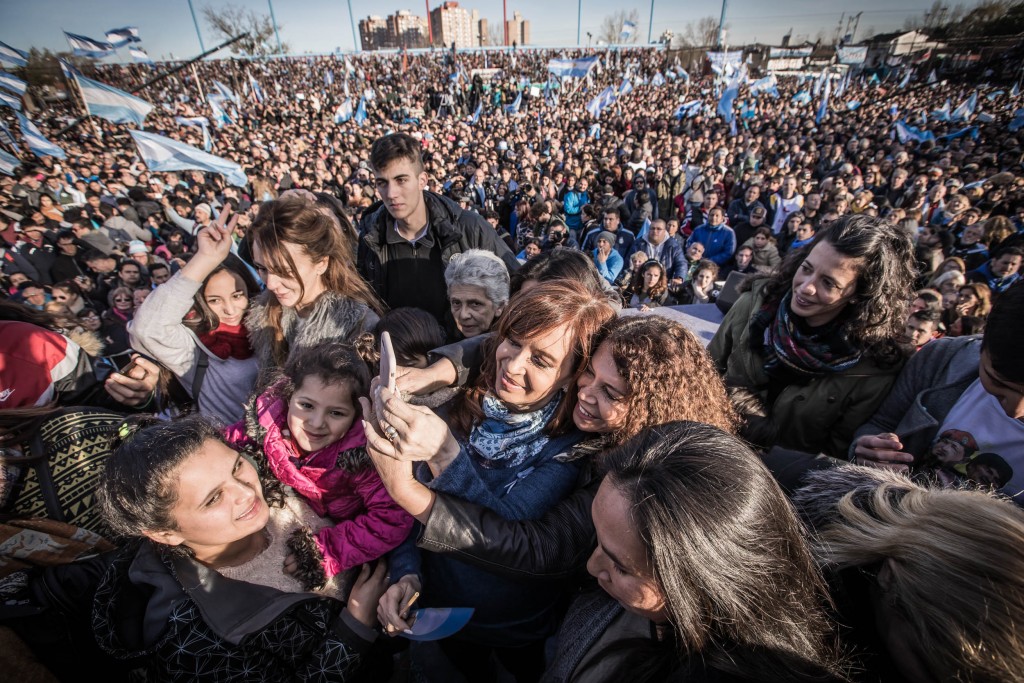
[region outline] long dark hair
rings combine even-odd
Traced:
[[[627,501],[633,525],[646,549],[648,561],[663,597],[672,634],[658,645],[649,640],[622,643],[627,654],[620,671],[622,680],[641,681],[659,677],[668,670],[695,663],[729,674],[761,681],[803,681],[842,677],[842,659],[824,607],[828,600],[826,586],[814,562],[802,526],[791,505],[767,468],[741,439],[712,426],[696,422],[674,422],[648,428],[602,458],[607,480]]]
[[[912,294],[916,270],[913,245],[907,234],[888,221],[865,215],[854,215],[841,217],[820,229],[807,247],[790,251],[775,272],[770,276],[748,278],[743,288],[748,288],[753,281],[768,278],[764,293],[766,303],[777,303],[791,290],[794,277],[804,260],[819,243],[826,242],[842,255],[862,261],[853,298],[841,313],[843,328],[850,341],[860,348],[864,354],[885,364],[897,362],[904,354],[897,341],[904,332],[908,299]]]
[[[242,260],[233,254],[229,254],[228,258],[210,273],[194,296],[192,309],[189,316],[184,320],[184,324],[197,334],[205,334],[217,328],[219,324],[219,319],[205,301],[205,290],[212,277],[221,272],[229,272],[242,281],[243,286],[250,301],[260,293],[259,285]]]

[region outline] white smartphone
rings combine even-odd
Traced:
[[[397,364],[389,332],[385,331],[381,333],[380,348],[380,370],[379,372],[381,380],[392,393],[397,393]]]

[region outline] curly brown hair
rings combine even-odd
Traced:
[[[912,296],[914,280],[917,274],[912,241],[908,236],[889,221],[866,215],[842,216],[819,230],[808,248],[790,251],[774,273],[766,277],[770,279],[764,290],[766,303],[777,303],[791,290],[794,277],[805,259],[819,243],[826,242],[844,256],[860,260],[862,264],[857,280],[855,295],[843,311],[843,329],[849,340],[863,351],[865,355],[882,364],[895,364],[906,354],[897,342],[905,327],[908,297]],[[763,278],[752,277],[743,283],[747,289],[753,281]]]
[[[626,399],[628,418],[623,426],[612,435],[611,444],[620,444],[647,427],[677,420],[700,421],[735,435],[741,422],[728,396],[726,388],[711,358],[698,338],[680,323],[659,315],[619,317],[608,325],[600,344],[608,344],[617,369],[630,389]]]
[[[659,268],[662,273],[655,285],[646,294],[653,299],[660,296],[668,290],[668,281],[665,268],[657,259],[651,259],[644,263],[635,273],[626,291],[627,294],[631,294],[644,295],[644,277],[647,271],[653,268]]]

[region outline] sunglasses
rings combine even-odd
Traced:
[[[127,297],[121,296],[119,297],[114,297],[113,301],[130,302],[134,300],[130,297]]]

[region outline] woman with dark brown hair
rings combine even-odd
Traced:
[[[354,342],[363,331],[373,331],[382,310],[382,304],[355,268],[345,233],[337,227],[341,218],[300,197],[288,197],[263,204],[251,229],[253,264],[267,289],[253,304],[245,322],[262,377],[270,370],[283,364],[292,349],[314,346],[327,339]]]

